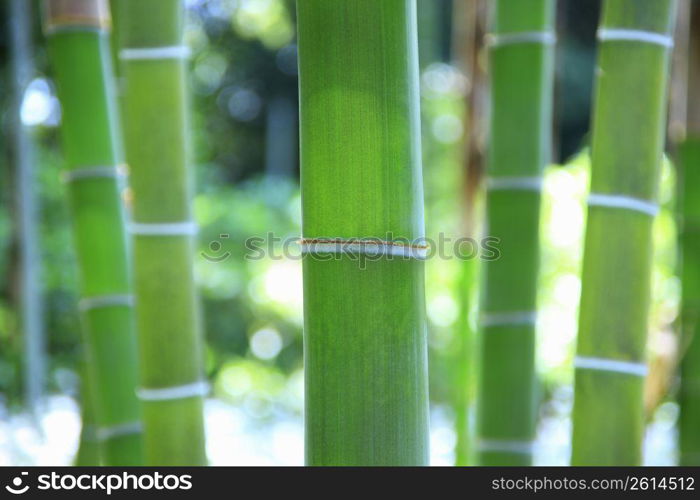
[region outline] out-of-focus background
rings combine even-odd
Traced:
[[[206,340],[206,370],[214,388],[206,403],[207,451],[213,465],[303,464],[302,282],[300,261],[292,259],[245,260],[245,238],[273,233],[280,238],[300,236],[297,86],[294,1],[288,0],[188,0],[187,40],[193,51],[190,74],[193,143],[197,190],[194,209],[201,229],[195,269],[200,290]],[[57,135],[61,117],[38,23],[35,27],[34,78],[22,101],[22,122],[33,130],[40,211],[41,273],[47,365],[43,400],[34,412],[23,406],[22,333],[17,314],[17,237],[14,204],[12,153],[6,142],[0,145],[0,425],[0,464],[70,464],[77,447],[80,428],[80,327],[77,312],[76,265],[72,247],[65,192],[58,176],[63,164]],[[580,283],[579,277],[589,164],[587,135],[595,58],[595,32],[599,11],[598,0],[561,0],[559,5],[553,164],[546,169],[542,227],[542,253],[537,361],[541,406],[535,464],[563,465],[568,463],[574,351]],[[459,54],[465,52],[454,0],[418,0],[426,216],[428,236],[436,239],[440,231],[453,239],[465,235],[465,190],[468,125],[468,95],[473,83]],[[452,381],[464,362],[463,334],[473,326],[477,290],[469,287],[469,274],[478,273],[478,263],[433,258],[427,261],[427,309],[429,321],[432,465],[454,464],[457,435],[455,423],[466,396],[454,393]],[[655,227],[656,251],[650,332],[651,368],[646,397],[649,426],[645,443],[645,464],[675,464],[674,428],[678,410],[673,398],[676,337],[673,331],[680,287],[674,273],[676,235],[670,200],[674,188],[673,169],[664,164],[661,202],[666,201]],[[8,46],[4,35],[0,40],[0,114],[3,128],[8,129]]]

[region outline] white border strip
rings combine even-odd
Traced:
[[[600,41],[634,41],[659,45],[663,47],[670,48],[674,46],[673,36],[655,32],[640,30],[616,28],[599,28],[597,36]]]
[[[188,46],[180,45],[176,46],[149,47],[139,48],[130,48],[122,49],[119,54],[120,59],[126,61],[153,60],[178,59],[185,59],[190,58],[191,52]]]
[[[113,294],[109,295],[104,295],[81,298],[78,304],[79,310],[83,312],[100,308],[124,306],[126,307],[130,307],[134,305],[134,296],[130,294]]]
[[[72,169],[63,170],[61,174],[61,180],[66,183],[72,182],[78,180],[98,178],[117,178],[122,172],[118,166],[92,166],[90,167],[83,167]]]
[[[193,397],[206,396],[209,392],[209,384],[205,381],[201,380],[190,384],[161,388],[141,388],[137,389],[137,397],[143,401],[162,401],[182,399]]]
[[[504,312],[482,313],[480,319],[480,324],[482,328],[501,326],[535,325],[537,320],[537,311],[514,311],[510,312]]]
[[[487,190],[517,190],[538,191],[542,191],[543,181],[542,177],[528,177],[524,176],[520,177],[516,176],[508,176],[504,177],[491,177],[487,178]]]
[[[142,423],[138,421],[134,422],[129,422],[106,427],[100,427],[96,429],[96,438],[100,441],[106,441],[113,438],[142,433],[143,428]]]
[[[659,211],[659,207],[656,203],[624,195],[590,193],[588,197],[588,206],[595,206],[624,209],[639,212],[653,217],[657,215]]]
[[[142,223],[130,222],[127,227],[130,234],[141,236],[185,236],[196,235],[198,231],[197,223],[190,221],[185,222],[159,223]]]
[[[300,242],[302,254],[344,254],[356,255],[361,254],[374,256],[383,255],[399,256],[423,260],[427,258],[428,248],[417,247],[406,245],[394,245],[381,242],[347,242],[340,241],[336,242]]]
[[[530,43],[534,43],[548,45],[554,45],[556,42],[556,34],[550,31],[533,31],[529,32],[497,33],[491,33],[486,35],[485,40],[486,45],[490,48],[496,48],[508,45]]]
[[[645,377],[648,373],[648,368],[646,363],[640,362],[626,361],[593,357],[575,356],[574,365],[577,369],[583,369],[603,371],[627,374],[640,377]]]
[[[477,439],[476,446],[477,451],[482,452],[502,452],[518,454],[533,454],[536,441],[533,440],[526,440],[522,441],[516,440],[486,439]]]

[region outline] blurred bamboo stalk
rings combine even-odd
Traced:
[[[690,12],[690,34],[687,53],[687,98],[685,102],[685,136],[678,149],[678,154],[679,236],[681,263],[680,356],[680,380],[679,403],[680,407],[679,430],[679,450],[680,466],[700,466],[700,297],[700,196],[698,190],[700,186],[700,4],[691,1]]]
[[[412,242],[424,237],[420,134],[418,68],[415,1],[400,0],[299,0],[297,6],[301,111],[301,149],[304,250],[304,285],[306,408],[306,462],[310,465],[425,465],[428,461],[428,422],[427,357],[422,248],[403,248],[410,257],[387,253],[397,249],[388,243],[401,238]],[[342,241],[376,237],[382,256],[369,256],[366,248],[358,248],[354,259],[332,243],[324,251],[313,244],[315,237]]]
[[[41,265],[38,229],[39,206],[31,132],[28,125],[24,123],[21,115],[24,96],[33,76],[34,66],[31,17],[32,3],[25,0],[11,0],[9,4],[9,18],[10,46],[12,109],[12,138],[16,193],[15,204],[17,213],[16,228],[20,256],[18,277],[20,314],[20,319],[24,348],[24,380],[25,402],[32,412],[36,412],[43,396],[46,374],[44,320],[44,308],[40,273]]]
[[[486,228],[489,236],[499,238],[500,259],[484,263],[484,282],[481,301],[479,339],[481,358],[477,407],[477,463],[484,465],[531,465],[536,422],[535,332],[537,312],[537,286],[539,263],[539,237],[540,197],[543,169],[550,159],[551,145],[555,3],[551,0],[498,0],[493,3],[492,32],[487,36],[490,58],[491,82],[491,116],[486,187]]]
[[[645,362],[652,254],[652,223],[657,210],[657,195],[664,142],[668,74],[675,8],[675,0],[606,0],[599,32],[599,50],[593,125],[591,186],[585,244],[576,364],[572,465],[640,465],[644,428],[643,387],[647,369]]]
[[[488,84],[486,72],[486,48],[484,42],[487,24],[488,1],[483,0],[466,2],[455,2],[452,28],[453,63],[466,76],[468,83],[466,113],[463,126],[467,133],[463,156],[461,209],[462,235],[473,238],[478,237],[477,221],[481,219],[483,200],[482,185],[484,164],[486,133],[488,122]],[[460,276],[458,281],[459,319],[456,329],[452,361],[452,389],[457,441],[455,447],[455,464],[461,466],[472,464],[474,456],[472,418],[472,410],[475,397],[475,379],[477,358],[475,354],[475,332],[472,326],[472,305],[478,280],[479,264],[477,258],[461,262]]]
[[[121,75],[123,79],[122,104],[126,158],[130,168],[130,185],[133,193],[132,220],[128,225],[133,238],[135,309],[140,356],[140,396],[143,406],[145,460],[148,465],[202,465],[206,463],[203,417],[203,399],[208,387],[203,374],[203,351],[193,270],[195,225],[191,207],[192,185],[189,164],[189,143],[186,80],[188,48],[184,43],[184,4],[182,0],[120,0],[118,4]]]
[[[107,465],[137,465],[142,464],[140,406],[135,393],[137,381],[136,346],[132,309],[133,305],[124,224],[124,216],[120,198],[119,173],[116,134],[116,105],[109,39],[110,16],[106,0],[47,0],[45,5],[48,46],[62,107],[62,139],[67,168],[64,172],[73,220],[74,238],[78,260],[81,299],[80,306],[86,346],[88,378],[91,382],[91,394],[84,393],[84,404],[94,404],[94,421],[103,462]]]
[[[100,466],[102,461],[101,458],[100,444],[97,438],[97,427],[95,423],[95,405],[93,401],[94,389],[91,387],[90,378],[87,372],[87,367],[84,363],[80,368],[81,428],[78,449],[74,461],[74,466]]]

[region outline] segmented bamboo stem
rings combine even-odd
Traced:
[[[137,465],[142,464],[140,406],[136,397],[137,359],[123,212],[121,203],[115,140],[115,104],[108,28],[109,17],[105,0],[47,0],[46,5],[46,29],[50,53],[62,106],[62,136],[67,167],[64,174],[72,211],[76,250],[78,255],[81,299],[80,306],[87,349],[87,368],[91,391],[84,392],[84,404],[94,404],[94,436],[99,440],[102,460],[106,465]]]
[[[310,244],[304,259],[305,365],[306,377],[306,460],[309,465],[420,465],[428,462],[428,427],[427,370],[424,307],[424,267],[419,246],[400,248],[388,244],[401,237],[411,241],[424,236],[420,138],[415,1],[400,0],[298,0],[301,119],[301,151],[304,236],[309,239],[341,240],[375,238],[386,243],[355,249],[355,256],[327,247],[314,249]]]
[[[652,223],[656,208],[660,166],[663,148],[669,56],[675,0],[606,0],[599,32],[599,48],[592,144],[592,170],[583,269],[576,365],[572,464],[577,465],[638,465],[641,461],[641,445],[644,429],[643,401],[642,394],[646,368],[645,361],[652,253]]]
[[[487,229],[489,236],[499,238],[500,259],[484,263],[484,283],[481,301],[479,339],[481,355],[476,439],[477,463],[484,465],[527,465],[531,463],[536,416],[535,336],[537,282],[539,263],[539,226],[542,173],[550,155],[554,28],[554,2],[550,0],[498,0],[493,3],[493,28],[487,38],[490,54],[492,116],[487,171]]]
[[[201,339],[193,274],[193,237],[196,227],[192,221],[191,200],[192,188],[188,163],[188,142],[185,76],[188,52],[183,40],[184,8],[182,0],[120,0],[116,6],[120,11],[120,56],[123,82],[124,138],[133,194],[132,220],[129,227],[133,240],[136,310],[141,369],[139,394],[144,408],[144,439],[146,463],[150,465],[205,465],[203,417],[203,399],[207,386],[203,380]]]

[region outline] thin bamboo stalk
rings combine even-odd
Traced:
[[[485,263],[480,316],[480,344],[481,360],[477,406],[477,463],[484,465],[527,465],[531,463],[536,420],[535,329],[539,246],[540,194],[543,168],[549,160],[551,136],[554,24],[554,2],[550,0],[497,0],[493,5],[493,27],[487,41],[490,47],[491,88],[491,118],[487,173],[487,229],[489,236],[499,238],[500,258]]]
[[[638,465],[641,461],[641,445],[644,429],[643,388],[646,371],[645,357],[652,257],[652,223],[655,212],[663,147],[668,73],[675,4],[675,0],[606,0],[599,33],[599,47],[592,143],[592,169],[583,268],[576,365],[572,464],[577,465]]]
[[[92,394],[84,394],[86,404],[93,403],[95,424],[103,461],[107,465],[135,465],[142,464],[140,406],[135,393],[137,378],[137,358],[127,251],[117,166],[118,156],[115,139],[115,119],[116,109],[109,39],[109,15],[106,0],[46,0],[46,27],[49,51],[62,108],[62,135],[66,164],[65,176],[71,208],[76,251],[78,256],[81,300],[80,304],[86,347],[88,376],[92,383]]]
[[[461,466],[473,465],[474,461],[474,448],[473,411],[475,399],[475,357],[475,330],[472,325],[472,306],[475,295],[478,272],[478,262],[473,260],[461,263],[459,278],[457,282],[459,293],[459,320],[456,325],[455,339],[451,347],[451,355],[449,359],[451,399],[454,413],[456,437],[455,450],[455,466]]]
[[[305,238],[376,239],[383,241],[405,238],[411,241],[424,237],[415,1],[403,0],[300,0],[297,5],[299,38],[303,228]],[[420,259],[386,255],[371,257],[361,247],[354,258],[338,250],[323,254],[306,243],[304,265],[305,362],[306,384],[306,460],[309,465],[420,465],[428,462],[428,421],[427,370],[424,303],[424,264]]]
[[[33,51],[31,23],[32,4],[23,0],[12,0],[9,4],[9,19],[7,23],[10,35],[12,91],[12,133],[13,159],[15,166],[15,203],[17,218],[19,257],[19,303],[24,357],[23,369],[25,402],[34,413],[38,411],[44,391],[46,373],[45,344],[43,321],[44,306],[41,291],[38,223],[39,201],[37,195],[31,130],[21,120],[21,107],[25,91],[31,80],[33,70]]]
[[[139,393],[144,407],[144,442],[146,463],[152,465],[194,465],[206,463],[203,422],[203,396],[207,390],[202,367],[203,355],[193,271],[193,234],[195,229],[191,207],[192,182],[190,178],[185,75],[188,50],[183,41],[184,9],[182,0],[121,0],[116,7],[120,8],[120,55],[123,86],[124,139],[133,197],[131,230],[133,245],[137,329],[139,341],[141,376]]]
[[[700,377],[700,198],[698,191],[700,184],[700,92],[698,88],[700,84],[700,5],[696,2],[690,2],[690,36],[687,51],[687,80],[686,137],[678,149],[679,220],[679,238],[681,261],[681,306],[680,310],[681,354],[679,404],[680,408],[679,425],[679,451],[681,466],[700,466]]]
[[[465,128],[468,132],[464,150],[464,166],[462,178],[462,234],[467,237],[478,237],[477,225],[483,210],[483,185],[486,129],[488,121],[483,119],[488,105],[488,85],[486,72],[484,35],[487,27],[488,0],[476,0],[471,2],[458,2],[453,5],[453,32],[454,62],[468,77],[469,89]],[[476,332],[472,325],[472,307],[478,282],[479,262],[474,259],[461,263],[460,276],[458,288],[460,316],[456,329],[452,368],[453,373],[452,384],[454,403],[456,439],[455,452],[455,464],[459,466],[471,465],[474,461],[474,431],[472,423],[476,384],[476,356],[475,347]]]

